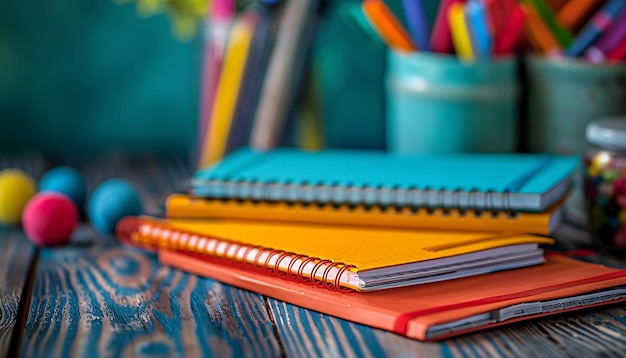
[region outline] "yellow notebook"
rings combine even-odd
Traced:
[[[171,218],[202,219],[212,218],[225,219],[247,219],[268,221],[355,225],[406,228],[464,230],[473,231],[499,231],[532,233],[546,235],[554,231],[561,221],[562,211],[560,202],[545,212],[537,213],[520,212],[511,214],[503,211],[482,211],[450,209],[434,209],[390,208],[384,209],[379,206],[372,207],[344,205],[294,203],[290,204],[283,202],[262,202],[210,199],[195,197],[183,194],[171,194],[166,201],[166,217]]]
[[[436,231],[320,225],[293,224],[227,220],[163,220],[146,217],[128,217],[118,223],[117,235],[124,242],[146,248],[176,250],[195,254],[204,259],[244,268],[255,270],[300,282],[307,282],[332,289],[344,289],[368,291],[453,279],[543,263],[543,251],[537,244],[552,244],[552,239],[532,235],[477,232]]]

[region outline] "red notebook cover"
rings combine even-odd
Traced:
[[[162,249],[159,253],[159,262],[197,275],[209,277],[228,284],[252,291],[306,308],[355,322],[390,331],[419,340],[438,340],[515,322],[586,308],[626,301],[626,289],[623,294],[608,293],[601,299],[592,299],[588,297],[592,293],[626,285],[626,270],[619,270],[555,255],[549,255],[546,264],[452,280],[367,293],[352,292],[343,293],[289,281],[284,279],[204,260],[196,256]],[[440,328],[472,317],[476,320],[482,317],[482,321],[458,326],[450,331]],[[508,312],[517,312],[513,317],[503,319],[502,308],[513,307]],[[550,310],[523,314],[518,312],[525,309],[531,311],[541,306]],[[522,304],[537,303],[529,308]],[[557,303],[564,297],[568,303]]]

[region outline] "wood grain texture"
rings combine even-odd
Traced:
[[[22,342],[21,355],[26,357],[109,356],[281,356],[281,351],[262,297],[256,294],[232,288],[213,281],[159,266],[153,255],[122,247],[108,238],[99,238],[91,247],[83,245],[41,250],[31,307]],[[90,236],[90,229],[84,227],[81,235]],[[91,241],[83,238],[82,243]]]
[[[434,343],[419,342],[388,332],[353,323],[337,318],[321,314],[269,298],[266,298],[287,356],[310,357],[322,356],[333,357],[376,357],[380,356],[401,357],[413,356],[436,357],[491,357],[495,356],[516,357],[539,356],[561,357],[584,356],[622,357],[626,351],[626,307],[617,307],[575,315],[566,315],[482,332]]]
[[[22,301],[22,292],[31,262],[34,258],[34,248],[20,231],[0,227],[0,352],[0,356],[5,356],[8,351],[11,337],[16,321],[19,305]],[[14,168],[22,170],[32,176],[34,180],[40,177],[45,167],[44,159],[36,153],[21,153],[13,155],[0,155],[0,170]]]
[[[153,255],[120,246],[112,237],[97,234],[86,224],[72,236],[72,246],[41,250],[31,306],[22,343],[21,356],[260,356],[281,356],[281,349],[275,335],[265,303],[260,295],[235,289],[210,280],[160,266]],[[160,215],[163,211],[163,204],[167,195],[180,187],[190,175],[188,163],[182,158],[157,158],[149,155],[127,156],[122,153],[114,153],[89,161],[65,159],[63,164],[77,167],[84,175],[90,192],[105,180],[116,178],[126,179],[138,190],[146,214]]]
[[[34,248],[20,231],[14,230],[0,229],[0,272],[0,356],[5,356],[8,351],[12,334],[15,327],[19,304],[22,302],[22,292],[31,262],[34,258]]]

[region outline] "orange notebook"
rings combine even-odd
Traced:
[[[166,214],[167,218],[192,219],[233,219],[330,224],[389,227],[413,229],[445,229],[452,230],[521,232],[548,235],[560,224],[562,217],[562,206],[560,201],[545,212],[532,213],[526,212],[509,213],[502,211],[482,211],[451,209],[439,209],[383,208],[379,206],[367,207],[363,205],[321,205],[300,203],[239,201],[201,198],[182,194],[171,194],[166,201]]]
[[[543,250],[537,245],[553,243],[551,239],[534,235],[486,232],[439,231],[302,224],[272,223],[257,221],[213,220],[162,220],[146,217],[131,217],[120,220],[116,232],[122,242],[148,249],[170,249],[194,254],[203,259],[230,266],[236,266],[336,290],[371,291],[459,278],[544,263]]]
[[[212,278],[228,284],[252,291],[303,307],[362,324],[390,331],[418,340],[438,340],[515,322],[571,311],[626,301],[626,271],[578,261],[560,256],[549,256],[546,263],[541,265],[452,280],[369,293],[342,293],[294,283],[251,271],[235,269],[177,252],[163,250],[159,252],[160,263],[195,274]]]

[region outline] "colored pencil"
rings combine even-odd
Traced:
[[[462,60],[473,60],[475,56],[472,49],[471,41],[466,21],[465,20],[465,5],[461,3],[455,3],[450,7],[448,16],[450,29],[454,46],[458,57]]]
[[[541,54],[550,54],[561,49],[552,34],[548,29],[543,20],[536,11],[534,7],[529,6],[525,9],[527,10],[524,28],[524,33],[532,46]]]
[[[198,156],[197,161],[198,168],[201,168],[202,157],[208,141],[211,116],[222,67],[226,44],[227,43],[232,20],[235,14],[235,6],[233,0],[213,0],[211,4],[211,18],[208,25],[204,49],[201,80],[200,99],[200,113],[198,126],[197,147]]]
[[[281,19],[274,48],[270,59],[260,95],[258,106],[254,119],[251,135],[251,146],[260,150],[268,150],[278,145],[285,126],[288,114],[294,95],[293,69],[297,67],[299,44],[306,33],[305,27],[310,15],[315,13],[319,0],[298,0],[286,2]]]
[[[209,134],[209,141],[206,143],[201,162],[201,168],[207,167],[224,156],[233,115],[245,67],[247,57],[254,30],[258,21],[258,14],[250,12],[238,18],[233,26],[226,51],[222,72],[216,94],[215,102],[212,111]]]
[[[385,42],[391,47],[399,51],[410,52],[414,51],[417,49],[407,31],[403,28],[401,24],[382,0],[365,0],[362,4],[363,11]]]
[[[449,24],[449,8],[454,4],[459,3],[463,4],[465,0],[441,0],[435,20],[430,39],[430,48],[432,52],[447,53],[451,53],[453,49],[452,41]]]
[[[476,0],[469,0],[465,6],[465,19],[469,33],[473,51],[476,57],[481,58],[486,58],[491,54],[493,45],[492,33],[489,30],[489,22],[484,4]]]
[[[558,11],[566,4],[572,0],[545,0],[546,4],[549,6],[552,11],[556,13]],[[584,0],[582,1],[586,1],[588,0]]]
[[[587,48],[596,40],[626,6],[626,0],[610,0],[594,15],[590,21],[581,31],[570,47],[565,50],[565,55],[569,57],[576,57],[582,55]]]
[[[588,14],[604,0],[569,0],[557,13],[556,18],[558,22],[571,31],[577,29]]]
[[[263,78],[271,52],[271,40],[274,36],[275,32],[275,7],[271,4],[266,3],[249,7],[246,11],[253,11],[257,13],[259,17],[258,23],[255,29],[246,65],[238,98],[229,133],[228,141],[225,153],[229,153],[241,147],[248,145],[254,114],[257,107],[259,94],[263,82]]]
[[[607,54],[620,44],[622,40],[626,38],[626,7],[604,32],[594,45],[587,50],[585,54],[586,59],[593,63],[599,63],[604,61]]]
[[[607,59],[611,61],[619,61],[626,60],[626,39],[625,39],[607,55]]]
[[[408,26],[410,32],[420,51],[429,51],[430,47],[429,42],[428,24],[422,0],[403,0],[404,11]]]
[[[495,46],[494,53],[497,55],[511,54],[519,43],[524,31],[524,25],[528,10],[527,6],[523,4],[519,4],[510,15],[501,32],[501,36],[498,36]]]
[[[350,28],[356,29],[362,35],[373,43],[384,45],[384,42],[365,14],[360,3],[346,2],[339,7],[339,16],[350,25]]]
[[[548,29],[556,40],[561,48],[565,48],[569,47],[572,43],[574,38],[570,31],[562,25],[557,21],[553,12],[545,3],[544,0],[525,0],[525,3],[534,8],[542,19],[544,23]]]
[[[481,3],[485,5],[486,11],[489,15],[489,27],[491,31],[493,38],[496,39],[499,34],[501,34],[502,27],[505,25],[506,21],[517,5],[516,0],[480,0]]]

